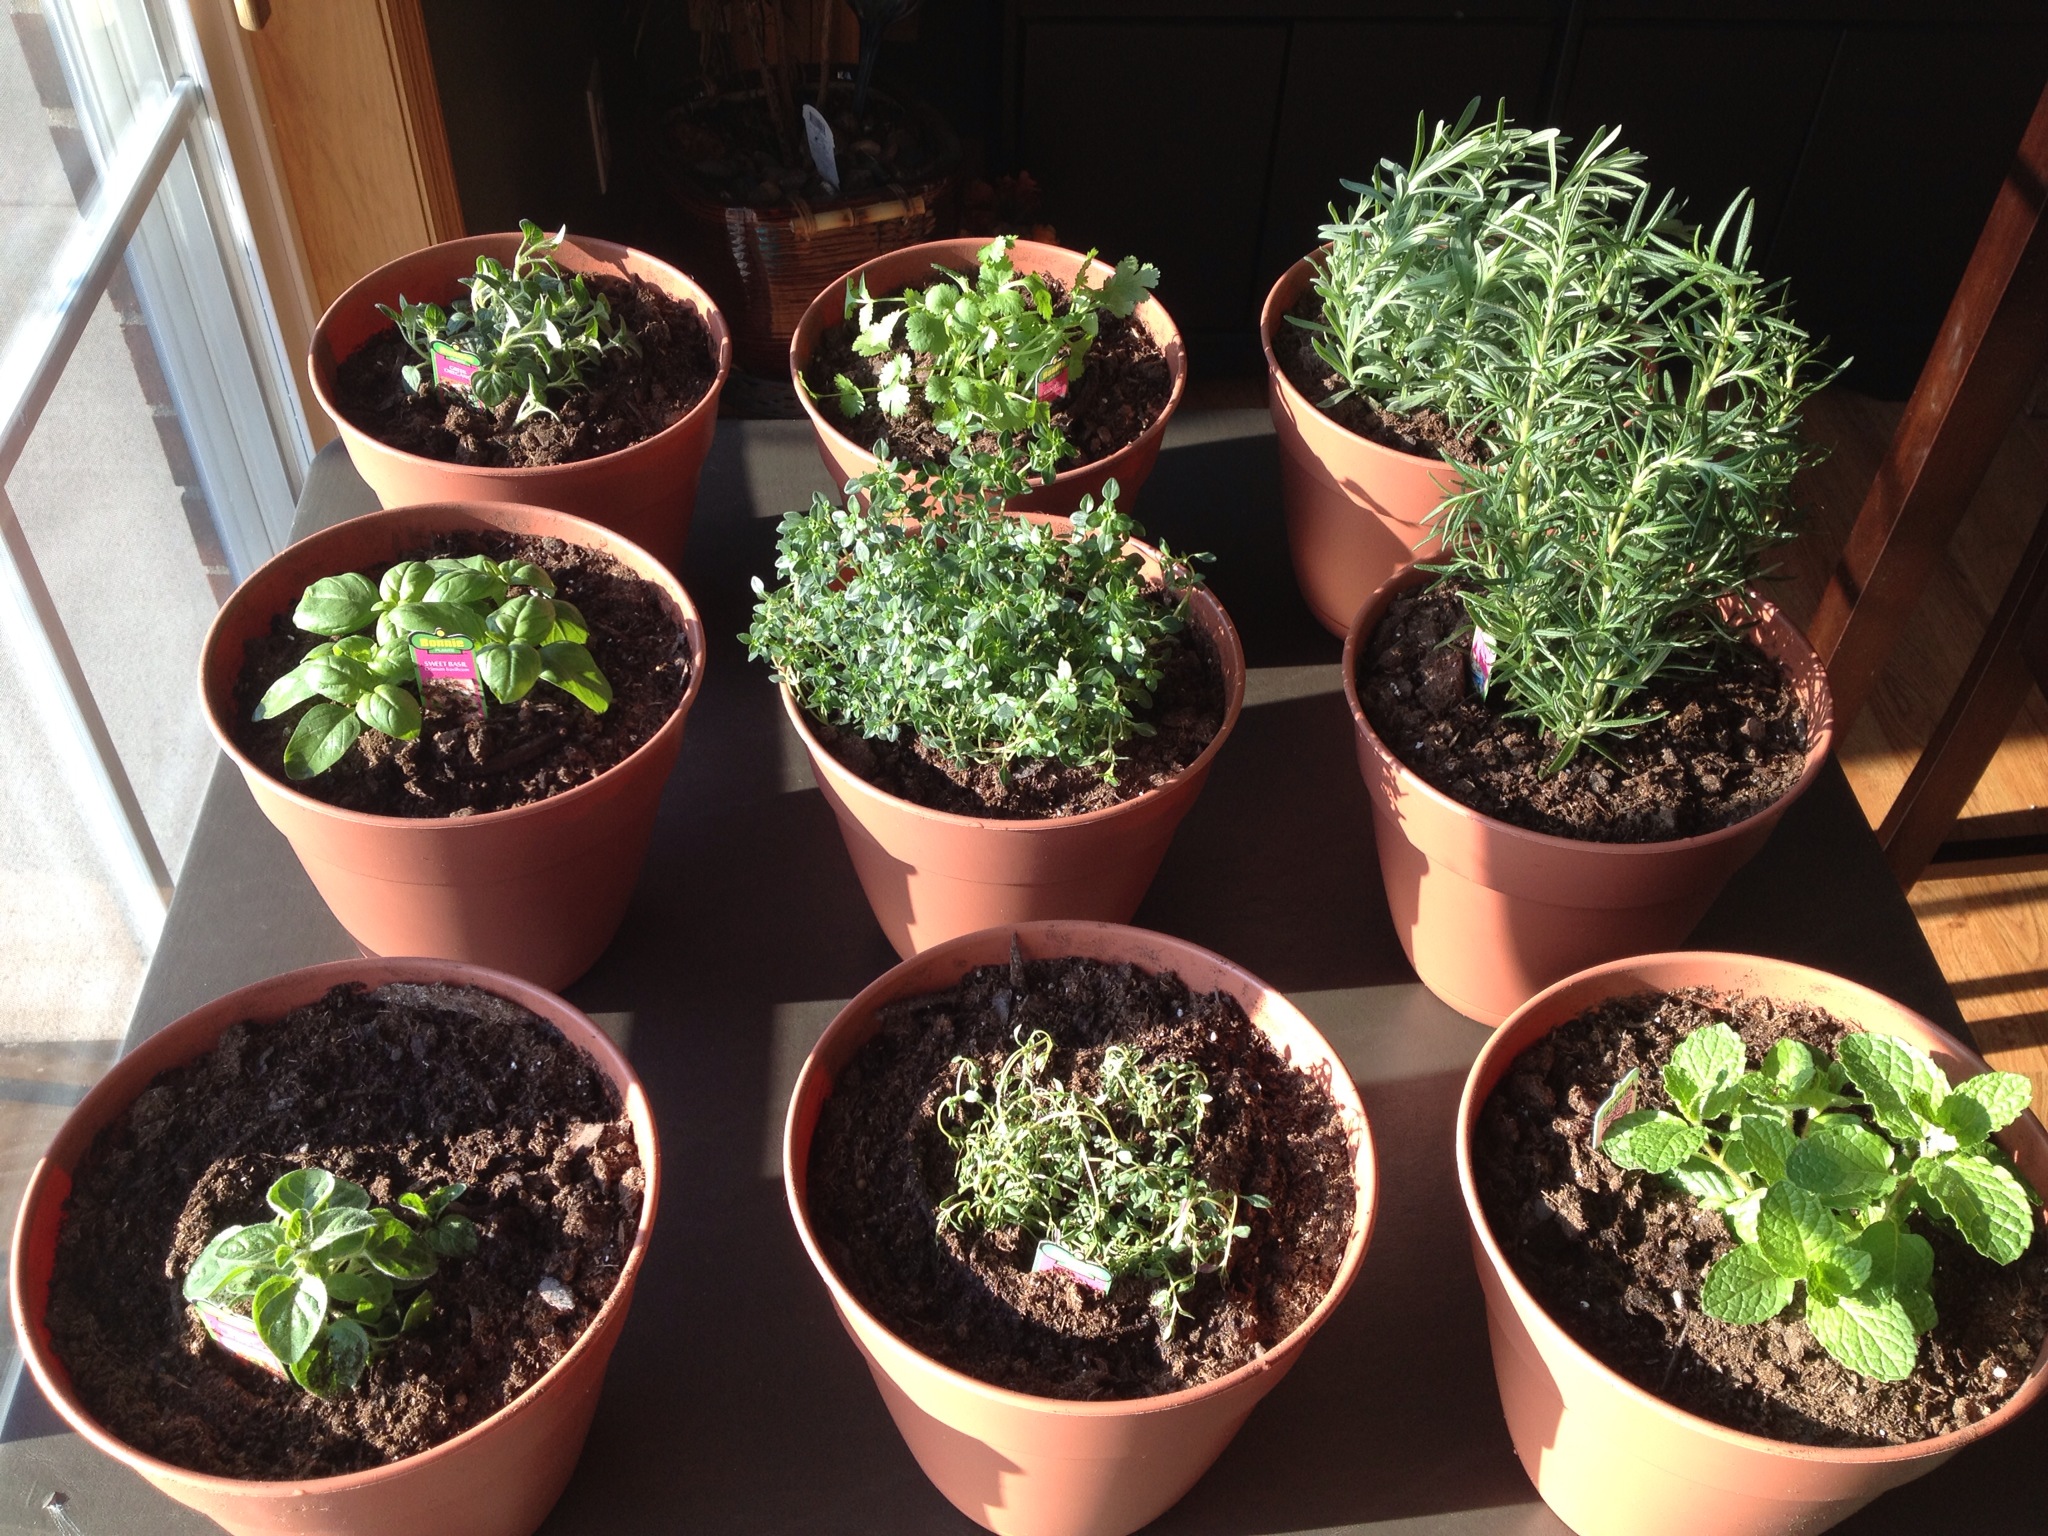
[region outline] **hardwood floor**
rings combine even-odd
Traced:
[[[1867,708],[1837,748],[1849,779],[1873,825],[1881,821],[1961,677],[2048,498],[2048,392],[2040,394],[2009,433]],[[2031,1075],[2038,1104],[2048,1103],[2048,872],[1955,879],[1923,879],[1909,894],[1914,910],[1963,1012],[1993,1065]],[[1806,411],[1809,436],[1831,450],[1827,460],[1804,473],[1796,491],[1809,525],[1791,551],[1776,595],[1802,623],[1811,610],[1903,409],[1837,388],[1822,393]],[[2035,689],[1965,809],[1965,815],[1999,815],[2048,828],[2048,705]]]

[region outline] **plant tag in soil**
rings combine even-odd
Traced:
[[[435,342],[430,345],[435,383],[464,393],[469,391],[472,378],[481,365],[481,359],[443,342]]]
[[[1036,396],[1040,401],[1063,399],[1068,392],[1065,362],[1061,362],[1054,365],[1051,371],[1040,379],[1036,388]]]
[[[839,185],[833,134],[827,121],[814,105],[804,104],[802,114],[810,153],[816,170],[831,191],[837,192]]]
[[[1098,1294],[1107,1293],[1113,1279],[1108,1269],[1085,1261],[1063,1246],[1050,1240],[1041,1240],[1037,1246],[1031,1272],[1057,1271],[1066,1275],[1077,1283]]]
[[[1497,661],[1494,637],[1486,631],[1475,626],[1472,635],[1470,655],[1470,684],[1482,700],[1487,696],[1491,676]]]
[[[258,1335],[253,1320],[212,1303],[203,1301],[193,1304],[193,1308],[211,1339],[223,1349],[283,1379],[287,1378],[286,1370]]]
[[[1619,1086],[1619,1091],[1610,1094],[1608,1101],[1597,1111],[1592,1132],[1592,1146],[1598,1150],[1614,1123],[1635,1109],[1638,1095],[1632,1072],[1629,1079]]]
[[[411,636],[411,649],[420,681],[423,705],[430,714],[486,713],[486,704],[476,656],[475,642],[467,637],[420,632]]]

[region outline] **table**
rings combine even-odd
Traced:
[[[613,948],[568,995],[626,1044],[659,1116],[669,1175],[659,1225],[579,1472],[543,1530],[553,1536],[645,1531],[961,1536],[978,1529],[941,1499],[915,1467],[794,1236],[778,1177],[785,1101],[808,1048],[841,1003],[893,962],[764,668],[744,660],[750,573],[770,573],[776,519],[828,485],[804,422],[723,421],[705,473],[683,576],[710,632],[707,673],[631,911]],[[1519,1469],[1498,1406],[1454,1172],[1451,1131],[1464,1073],[1487,1033],[1437,1002],[1413,980],[1387,918],[1332,640],[1295,594],[1280,518],[1276,451],[1264,411],[1236,409],[1179,420],[1136,508],[1148,528],[1181,549],[1213,550],[1212,583],[1242,631],[1250,670],[1244,713],[1136,920],[1218,950],[1285,990],[1332,1041],[1359,1082],[1381,1162],[1381,1212],[1351,1295],[1205,1480],[1153,1528],[1158,1536],[1293,1532],[1500,1536],[1563,1532]],[[1808,962],[1874,985],[1960,1032],[1955,1005],[1839,769],[1832,766],[1705,918],[1694,942]],[[233,986],[355,952],[226,761],[219,764],[130,1033],[130,1043]],[[0,1435],[0,1532],[177,1536],[213,1530],[71,1435],[25,1380]],[[2035,1415],[1839,1528],[1850,1533],[2048,1530],[2032,1487],[2048,1448],[2048,1415]],[[333,445],[312,466],[297,532],[372,508],[371,496]]]

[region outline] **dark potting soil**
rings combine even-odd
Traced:
[[[870,90],[863,113],[852,112],[854,86],[836,81],[829,88],[823,111],[833,136],[838,185],[828,189],[801,141],[786,146],[778,134],[764,95],[757,91],[730,94],[677,109],[665,122],[673,159],[689,176],[726,204],[761,208],[782,207],[799,199],[816,210],[889,190],[927,185],[944,175],[955,149],[932,124],[881,91]],[[815,99],[815,79],[796,91],[798,108]],[[803,140],[802,124],[794,124],[793,139]]]
[[[1282,320],[1273,337],[1274,354],[1284,374],[1308,401],[1338,425],[1382,446],[1431,459],[1446,458],[1465,465],[1482,462],[1477,434],[1471,430],[1459,431],[1438,411],[1428,407],[1411,414],[1388,413],[1356,394],[1330,406],[1325,404],[1331,395],[1345,386],[1343,377],[1329,368],[1315,352],[1309,331]],[[1320,322],[1323,312],[1322,302],[1311,287],[1288,312],[1305,321]]]
[[[933,810],[971,817],[1026,820],[1076,815],[1122,803],[1171,782],[1199,757],[1222,726],[1228,703],[1222,672],[1205,635],[1190,622],[1160,662],[1162,677],[1151,708],[1137,712],[1139,720],[1152,726],[1154,735],[1130,737],[1119,749],[1114,784],[1092,765],[1072,766],[1044,757],[1013,762],[1007,784],[993,765],[954,765],[912,734],[894,741],[871,739],[806,715],[817,740],[848,770],[887,793]]]
[[[550,401],[554,415],[540,414],[515,422],[521,396],[506,400],[494,410],[483,409],[458,392],[432,385],[416,392],[407,388],[400,370],[421,361],[394,326],[376,333],[336,368],[336,403],[349,422],[391,447],[426,458],[467,465],[522,468],[573,463],[621,450],[652,437],[682,419],[708,392],[717,374],[708,330],[693,306],[672,298],[644,281],[593,273],[589,286],[606,298],[640,343],[640,354],[620,350],[587,371],[588,388]],[[434,296],[444,306],[467,293]]]
[[[1545,774],[1556,746],[1532,721],[1508,714],[1504,689],[1482,700],[1468,686],[1470,623],[1455,591],[1431,587],[1397,595],[1370,639],[1356,680],[1361,704],[1379,738],[1408,766],[1437,789],[1487,816],[1538,832],[1592,841],[1653,842],[1699,835],[1753,816],[1790,790],[1804,771],[1808,726],[1797,693],[1779,668],[1755,648],[1744,645],[1721,657],[1713,674],[1662,677],[1633,701],[1662,717],[1581,753],[1556,774]]]
[[[1161,416],[1171,393],[1171,376],[1164,352],[1136,317],[1105,315],[1087,355],[1085,373],[1053,407],[1053,423],[1076,450],[1060,467],[1066,469],[1092,463],[1133,443]],[[903,463],[945,462],[959,445],[936,430],[922,396],[922,386],[931,371],[927,357],[918,353],[912,369],[912,403],[902,415],[890,417],[871,402],[858,418],[844,418],[836,402],[833,378],[842,372],[865,389],[874,389],[886,357],[860,357],[852,349],[859,328],[853,318],[826,328],[803,375],[827,422],[865,450],[884,440],[892,457]],[[983,433],[973,441],[974,448],[993,451],[1001,446],[994,435]],[[1065,285],[1050,282],[1058,305],[1064,307]]]
[[[428,1449],[492,1415],[538,1379],[575,1343],[613,1289],[636,1234],[645,1177],[615,1086],[550,1024],[507,1001],[471,988],[395,983],[371,992],[346,986],[274,1023],[238,1023],[209,1055],[160,1075],[94,1142],[79,1167],[59,1235],[47,1317],[53,1342],[87,1411],[130,1446],[181,1467],[231,1477],[278,1479],[336,1476]],[[457,1205],[481,1233],[475,1254],[443,1265],[427,1284],[436,1302],[432,1320],[373,1361],[355,1391],[326,1402],[215,1346],[180,1297],[183,1274],[222,1227],[269,1219],[264,1192],[285,1171],[317,1165],[364,1186],[379,1205],[460,1180],[471,1186]]]
[[[588,781],[629,756],[658,732],[687,690],[691,664],[687,638],[655,588],[608,554],[547,537],[462,534],[442,538],[407,558],[482,555],[530,562],[549,572],[560,596],[578,607],[591,630],[588,648],[615,691],[611,706],[601,715],[544,681],[513,706],[491,701],[481,720],[461,696],[430,690],[422,702],[425,718],[418,739],[402,742],[368,729],[333,768],[307,781],[285,780],[282,751],[300,717],[317,699],[261,723],[252,714],[270,683],[294,668],[322,637],[296,629],[288,612],[274,617],[270,635],[247,646],[235,694],[237,744],[258,766],[305,794],[345,809],[389,816],[424,818],[468,815],[533,803]],[[363,571],[374,585],[389,566]]]
[[[1751,1066],[1780,1037],[1831,1050],[1849,1027],[1817,1008],[1692,989],[1609,1001],[1559,1028],[1521,1056],[1490,1094],[1477,1120],[1474,1154],[1481,1203],[1492,1231],[1516,1273],[1562,1328],[1606,1365],[1675,1406],[1735,1429],[1800,1444],[1874,1447],[1923,1439],[1980,1421],[2011,1396],[2028,1376],[2048,1325],[2048,1248],[2037,1226],[2033,1246],[2014,1265],[2002,1267],[1976,1253],[1946,1226],[1919,1214],[1911,1224],[1936,1250],[1932,1291],[1940,1322],[1922,1339],[1917,1372],[1903,1383],[1880,1382],[1849,1371],[1818,1347],[1803,1321],[1801,1301],[1777,1319],[1749,1327],[1720,1322],[1698,1310],[1699,1288],[1710,1265],[1735,1244],[1722,1219],[1655,1177],[1620,1169],[1590,1147],[1593,1115],[1611,1088],[1632,1066],[1643,1069],[1641,1106],[1665,1106],[1658,1074],[1681,1036],[1718,1019],[1742,1035]]]
[[[1354,1212],[1353,1152],[1325,1080],[1284,1063],[1231,998],[1191,993],[1175,975],[1073,958],[977,968],[948,992],[893,1003],[882,1010],[882,1027],[843,1070],[821,1114],[810,1154],[808,1196],[814,1227],[835,1270],[869,1310],[909,1343],[952,1368],[1009,1389],[1069,1399],[1134,1398],[1174,1391],[1225,1375],[1281,1342],[1329,1290],[1349,1239]],[[1050,1072],[1085,1090],[1110,1042],[1194,1063],[1207,1075],[1213,1099],[1194,1150],[1199,1173],[1217,1187],[1268,1196],[1272,1209],[1247,1212],[1251,1235],[1236,1244],[1226,1270],[1201,1277],[1174,1338],[1162,1341],[1145,1280],[1123,1275],[1099,1296],[1057,1272],[1030,1273],[1036,1242],[1014,1229],[975,1234],[938,1230],[934,1211],[953,1191],[955,1157],[931,1117],[952,1089],[954,1056],[972,1056],[989,1072],[1034,1028],[1056,1041]]]

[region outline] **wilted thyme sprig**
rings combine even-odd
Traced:
[[[517,397],[516,422],[537,414],[554,414],[549,401],[588,386],[584,371],[613,351],[640,352],[638,341],[602,295],[592,292],[583,274],[566,274],[550,259],[567,230],[549,234],[530,221],[521,220],[521,243],[510,268],[491,256],[478,257],[475,275],[465,280],[470,296],[469,304],[413,303],[400,294],[397,307],[378,305],[425,365],[409,364],[401,372],[408,388],[417,391],[434,382],[434,345],[439,342],[478,360],[465,392],[486,411]]]
[[[1265,1197],[1217,1189],[1196,1173],[1194,1149],[1211,1097],[1206,1076],[1192,1063],[1167,1057],[1145,1063],[1139,1051],[1116,1044],[1105,1049],[1092,1091],[1078,1091],[1048,1076],[1054,1041],[1041,1029],[1023,1038],[989,1081],[969,1057],[954,1058],[954,1092],[936,1108],[936,1125],[957,1154],[956,1191],[937,1210],[940,1226],[953,1230],[1018,1228],[1031,1240],[1048,1239],[1114,1275],[1135,1274],[1158,1284],[1151,1297],[1163,1336],[1170,1337],[1186,1312],[1182,1303],[1200,1274],[1226,1268],[1235,1241],[1250,1234],[1238,1221],[1240,1205],[1266,1208]]]
[[[2022,1075],[1989,1071],[1952,1086],[1929,1054],[1886,1034],[1860,1033],[1843,1037],[1837,1061],[1817,1056],[1800,1042],[1780,1039],[1750,1071],[1739,1035],[1717,1022],[1681,1039],[1660,1078],[1673,1111],[1634,1107],[1640,1071],[1626,1073],[1594,1117],[1594,1144],[1620,1166],[1660,1175],[1724,1217],[1740,1244],[1713,1264],[1700,1290],[1702,1310],[1738,1325],[1762,1322],[1785,1310],[1803,1285],[1805,1322],[1817,1341],[1844,1366],[1880,1380],[1902,1380],[1914,1370],[1919,1337],[1938,1321],[1929,1287],[1935,1257],[1930,1243],[1905,1225],[1915,1212],[1944,1220],[1979,1252],[2003,1265],[2017,1261],[2034,1238],[2036,1195],[2016,1177],[2005,1154],[1988,1139],[2028,1108],[2032,1087]]]
[[[276,1219],[248,1226],[230,1226],[214,1236],[188,1270],[182,1288],[184,1299],[248,1313],[262,1342],[303,1388],[320,1397],[335,1397],[352,1389],[373,1356],[432,1316],[433,1294],[421,1290],[400,1310],[398,1293],[420,1285],[436,1273],[440,1259],[465,1257],[477,1248],[478,1230],[468,1218],[448,1209],[468,1188],[462,1182],[399,1197],[402,1215],[374,1206],[363,1187],[320,1168],[288,1172],[271,1186],[266,1197]]]
[[[1116,482],[1109,481],[1100,504],[1084,496],[1067,533],[999,511],[1000,495],[1022,483],[991,457],[957,454],[954,462],[916,484],[892,461],[850,483],[843,507],[819,494],[808,511],[789,513],[781,522],[776,567],[785,584],[769,591],[757,577],[753,625],[743,636],[753,658],[766,658],[805,709],[830,723],[890,741],[906,730],[952,763],[1007,765],[1023,757],[1096,765],[1113,781],[1117,746],[1152,729],[1135,717],[1160,681],[1159,652],[1185,626],[1185,589],[1199,583],[1188,561],[1161,550],[1170,597],[1164,600],[1124,545],[1139,529],[1116,508]]]
[[[894,298],[870,296],[864,276],[848,284],[845,315],[859,318],[854,350],[863,357],[885,357],[875,387],[867,392],[843,373],[833,379],[841,412],[850,419],[863,414],[870,392],[883,412],[894,417],[908,410],[921,363],[922,394],[937,430],[962,445],[987,432],[1022,451],[1029,471],[1049,478],[1074,449],[1052,423],[1052,404],[1083,374],[1104,313],[1128,317],[1158,280],[1158,269],[1126,256],[1099,288],[1090,286],[1087,267],[1097,253],[1089,250],[1063,304],[1056,303],[1051,287],[1036,273],[1017,271],[1009,257],[1015,238],[1004,235],[980,250],[974,275],[935,266],[935,281]]]
[[[612,687],[587,650],[588,626],[575,606],[554,596],[555,584],[543,569],[522,561],[499,562],[480,556],[398,562],[374,588],[360,572],[325,578],[307,587],[292,618],[297,629],[341,638],[314,646],[301,663],[270,686],[256,708],[255,720],[273,718],[316,696],[324,699],[301,715],[283,751],[286,776],[298,781],[322,774],[345,754],[366,727],[403,741],[417,738],[423,720],[411,636],[421,633],[461,636],[475,640],[477,672],[492,694],[505,704],[519,701],[540,681],[548,681],[599,714],[610,706]]]

